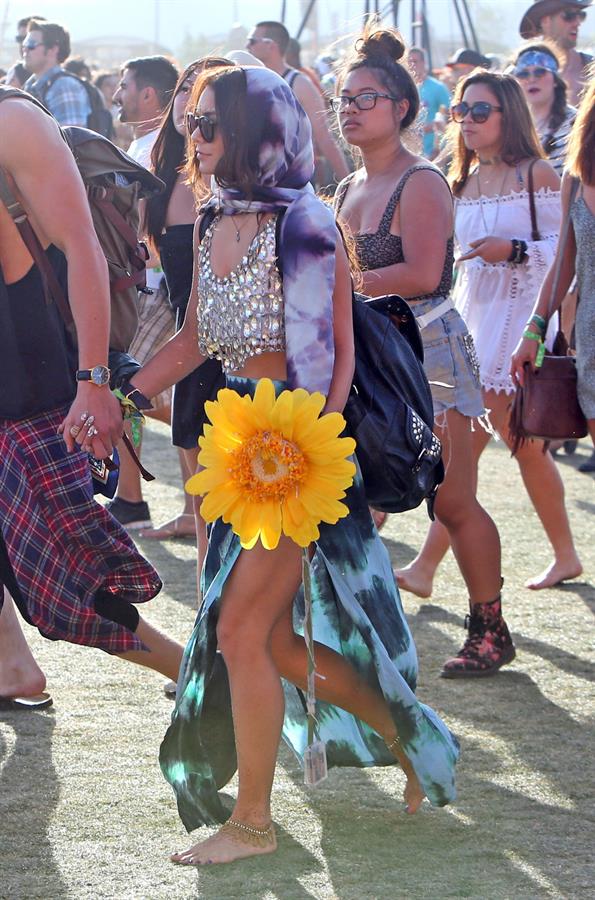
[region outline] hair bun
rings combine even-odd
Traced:
[[[368,59],[372,57],[385,56],[396,62],[402,59],[405,54],[405,45],[399,34],[396,30],[376,27],[370,27],[368,31],[368,25],[364,30],[363,36],[358,43],[357,50],[358,54]]]

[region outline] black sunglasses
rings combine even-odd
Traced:
[[[562,12],[562,16],[563,20],[570,23],[577,20],[581,22],[585,21],[587,13],[583,10],[578,10],[574,11],[570,10],[565,10],[567,11]]]
[[[210,144],[214,139],[217,122],[205,115],[197,115],[191,112],[186,112],[186,128],[190,136],[198,129],[204,141]]]
[[[494,105],[486,101],[478,101],[470,106],[467,102],[463,101],[451,107],[451,113],[453,120],[457,123],[461,124],[470,112],[472,121],[477,124],[485,123],[493,111],[497,111],[502,112],[502,107]]]
[[[22,44],[25,39],[25,35],[16,35],[14,39],[18,44]]]
[[[366,91],[351,97],[344,95],[330,99],[330,104],[333,110],[337,113],[347,110],[352,103],[361,111],[366,111],[375,108],[378,99],[387,99],[397,102],[399,98],[394,97],[385,93]]]

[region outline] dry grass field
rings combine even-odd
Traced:
[[[437,678],[442,661],[460,645],[467,596],[452,557],[442,567],[430,602],[404,594],[404,603],[418,646],[421,669],[419,695],[438,710],[461,739],[458,802],[450,808],[435,811],[426,805],[415,818],[404,815],[401,799],[403,779],[396,769],[334,770],[320,789],[307,789],[293,757],[282,747],[274,795],[274,818],[278,825],[279,853],[266,859],[201,871],[173,867],[167,853],[188,843],[170,791],[159,771],[156,753],[172,707],[162,692],[163,678],[97,652],[45,641],[29,628],[28,636],[46,672],[56,705],[42,713],[0,713],[0,899],[13,900],[67,898],[156,900],[250,898],[261,900],[372,900],[471,898],[482,900],[595,897],[593,850],[595,842],[593,710],[595,578],[595,480],[575,470],[589,450],[584,441],[575,456],[561,458],[571,518],[586,574],[574,583],[535,594],[523,588],[524,580],[545,566],[550,554],[520,481],[516,466],[501,446],[491,446],[481,463],[481,495],[501,529],[504,557],[506,615],[517,643],[517,659],[493,680],[454,683]],[[166,588],[148,611],[149,619],[183,641],[194,617],[194,549],[190,541],[142,542],[141,546],[162,573]],[[155,523],[171,516],[181,505],[176,461],[164,427],[151,425],[146,443],[146,462],[160,480],[146,488]],[[396,564],[411,559],[423,536],[427,520],[422,509],[390,519],[383,535]]]

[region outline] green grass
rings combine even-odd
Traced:
[[[405,607],[416,638],[421,666],[420,697],[438,710],[461,740],[462,754],[458,777],[459,801],[451,808],[437,811],[425,806],[415,818],[406,817],[401,803],[402,775],[394,769],[333,770],[323,787],[307,790],[292,756],[282,747],[273,800],[280,847],[275,856],[205,871],[176,868],[168,862],[168,852],[186,846],[189,840],[178,818],[172,794],[157,768],[157,750],[172,707],[162,694],[162,677],[91,650],[44,641],[30,628],[27,633],[46,674],[56,705],[46,713],[0,714],[0,898],[142,898],[148,900],[251,898],[274,900],[397,898],[585,898],[594,896],[593,636],[595,540],[593,479],[575,471],[589,449],[584,441],[575,457],[561,459],[571,519],[586,573],[579,582],[536,594],[522,588],[525,579],[547,565],[550,551],[520,483],[517,467],[501,447],[490,447],[481,464],[481,496],[499,525],[503,541],[506,615],[517,642],[517,660],[496,678],[487,681],[454,683],[437,678],[441,662],[460,645],[467,594],[452,557],[441,568],[431,602],[404,595]],[[194,552],[190,542],[145,543],[143,547],[163,575],[166,589],[148,609],[149,619],[182,640],[191,631],[194,603]],[[161,479],[145,490],[157,523],[181,507],[177,469],[164,427],[152,425],[146,444],[146,462]],[[395,562],[406,562],[420,543],[427,523],[423,509],[391,518],[384,533]]]

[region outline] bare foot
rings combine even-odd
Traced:
[[[411,763],[409,759],[403,751],[398,743],[398,738],[391,742],[387,742],[387,747],[398,761],[405,774],[407,779],[403,794],[406,805],[406,812],[409,814],[415,814],[421,805],[426,795],[423,790]]]
[[[43,693],[46,686],[46,679],[43,672],[36,662],[26,641],[14,608],[12,599],[5,593],[4,602],[0,616],[0,696],[7,698],[16,697],[33,697]]]
[[[431,597],[433,586],[433,575],[425,571],[418,564],[414,563],[400,569],[395,569],[393,572],[395,579],[400,589],[410,592],[419,597],[425,599]]]
[[[583,569],[580,561],[576,555],[574,558],[566,562],[559,562],[555,560],[551,565],[538,575],[524,583],[525,587],[534,590],[539,590],[552,587],[564,581],[581,576]]]
[[[177,539],[189,537],[196,538],[196,521],[193,513],[182,513],[173,519],[153,529],[146,529],[139,532],[139,537],[157,540]]]
[[[228,820],[217,833],[205,840],[194,845],[187,850],[173,853],[169,859],[176,864],[191,866],[197,866],[229,863],[244,858],[272,853],[277,849],[276,835],[272,824],[268,829],[254,828]],[[243,830],[250,827],[250,831]]]

